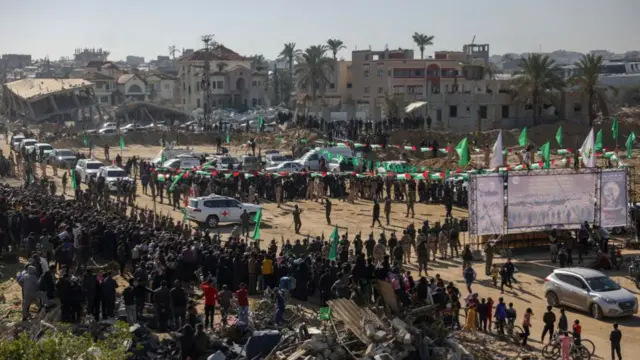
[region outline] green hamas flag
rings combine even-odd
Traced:
[[[463,167],[467,165],[470,161],[468,144],[468,140],[466,136],[465,138],[460,141],[457,145],[455,149],[459,157],[459,166]]]
[[[338,228],[335,226],[333,231],[330,237],[331,243],[330,251],[329,254],[328,259],[334,261],[336,260],[337,256],[337,248],[339,240]]]
[[[546,169],[550,168],[550,143],[548,142],[546,142],[541,148],[543,154],[544,162],[544,168]]]
[[[596,152],[603,150],[603,133],[602,129],[599,131],[598,131],[594,145],[594,148]]]
[[[561,149],[563,146],[563,137],[562,126],[560,126],[557,131],[555,137],[558,144]]]
[[[253,221],[255,222],[255,226],[254,231],[252,237],[253,240],[258,240],[260,237],[260,229],[262,214],[262,209],[259,209],[255,216],[254,217]]]
[[[173,191],[175,187],[182,177],[184,172],[185,171],[181,171],[178,175],[175,176],[169,189],[170,192],[174,192]]]
[[[121,151],[123,151],[125,147],[125,144],[123,136],[121,134],[120,139],[120,147]]]
[[[83,142],[85,146],[88,146],[89,144],[88,138],[86,134],[84,134]]]
[[[632,152],[633,142],[634,142],[636,137],[634,133],[635,132],[631,132],[626,142],[627,156],[627,158],[631,158],[632,156]]]
[[[76,173],[75,169],[72,169],[71,174],[71,186],[73,190],[77,189],[78,183],[77,185],[76,178]]]
[[[616,118],[614,115],[613,120],[612,128],[613,138],[616,142],[617,141],[619,132],[618,123]]]
[[[524,147],[527,145],[528,141],[527,129],[525,126],[519,136],[519,145],[523,147]]]
[[[263,131],[264,123],[263,117],[264,116],[260,115],[258,117],[258,132],[262,133],[261,132]]]
[[[226,142],[226,144],[230,144],[231,137],[230,136],[230,129],[231,128],[227,127],[226,138],[225,144]]]

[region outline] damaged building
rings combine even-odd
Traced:
[[[75,120],[84,109],[91,109],[96,106],[95,96],[92,83],[82,79],[54,79],[24,79],[3,84],[2,113],[11,118],[20,118],[30,121],[39,122],[43,121],[54,122],[59,122]]]

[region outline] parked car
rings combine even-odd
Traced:
[[[229,156],[220,156],[215,159],[216,163],[216,169],[221,171],[226,170],[234,170],[238,168],[239,163],[237,159],[233,157]]]
[[[96,132],[100,135],[114,135],[117,133],[117,129],[115,128],[103,128],[101,129],[100,129]]]
[[[76,162],[75,170],[82,182],[89,183],[91,177],[95,176],[98,172],[100,168],[105,165],[99,161],[95,160],[87,159],[81,159]]]
[[[34,147],[36,152],[36,158],[38,162],[45,162],[54,150],[52,145],[51,145],[47,143],[36,143]],[[41,155],[41,151],[42,153],[42,158]]]
[[[266,155],[266,158],[265,167],[274,167],[284,162],[288,161],[287,157],[278,153],[276,154],[270,154]]]
[[[35,147],[36,143],[37,145],[37,140],[35,139],[23,139],[20,144],[21,150],[23,149],[26,150],[27,153],[31,153]]]
[[[252,219],[262,206],[246,203],[242,203],[233,198],[216,195],[214,195],[203,197],[190,198],[186,210],[186,218],[190,221],[195,222],[202,226],[213,228],[217,227],[221,223],[236,223],[241,221],[241,216],[245,209]]]
[[[598,319],[605,317],[617,317],[635,315],[638,311],[638,302],[634,294],[622,287],[602,272],[586,268],[564,268],[555,270],[545,278],[544,288],[547,301],[550,306],[566,306],[580,310],[590,312],[593,318]]]
[[[255,171],[259,170],[261,165],[259,160],[258,157],[246,155],[242,156],[238,159],[238,160],[243,170]]]
[[[49,158],[47,159],[49,164],[53,165],[54,162],[59,168],[66,169],[70,169],[75,167],[77,161],[77,157],[71,150],[67,149],[54,149],[51,154]]]
[[[183,156],[179,156],[176,158],[165,161],[162,165],[162,167],[174,169],[179,169],[186,170],[191,169],[194,167],[200,167],[200,161],[198,158],[192,157]]]
[[[287,172],[296,172],[300,171],[304,168],[303,167],[300,163],[291,161],[287,162],[285,162],[278,165],[274,167],[267,168],[263,171],[272,173]]]
[[[122,127],[121,128],[121,132],[124,133],[136,132],[143,131],[145,127],[141,125],[135,124],[128,124]]]
[[[25,138],[26,137],[22,134],[16,134],[18,135],[13,135],[11,139],[11,146],[13,150],[17,152],[20,151],[21,147],[21,143]]]
[[[126,171],[119,167],[115,166],[104,166],[99,169],[97,174],[97,178],[104,178],[105,182],[105,186],[111,191],[117,191],[117,187],[116,184],[118,180],[130,182],[134,180],[130,178],[126,172]]]
[[[328,162],[327,167],[330,172],[351,172],[355,170],[355,168],[352,161],[352,158],[344,158],[344,161],[341,163],[339,159],[334,158]]]

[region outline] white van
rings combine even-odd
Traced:
[[[338,155],[340,155],[346,158],[351,158],[355,156],[355,155],[352,149],[347,147],[330,147],[326,148],[316,148],[311,150],[306,153],[301,157],[295,161],[304,167],[312,171],[316,171],[320,170],[319,161],[321,157],[325,158],[325,161],[328,167],[329,160],[326,155],[325,152],[331,153],[334,158]]]
[[[177,158],[165,161],[162,165],[162,167],[173,169],[189,170],[195,167],[199,167],[201,165],[199,159],[194,157],[182,156],[177,157]]]
[[[198,157],[198,155],[194,153],[192,149],[187,148],[185,149],[164,149],[160,150],[156,157],[152,161],[155,165],[160,166],[163,162],[169,159],[175,159],[180,156],[189,155],[192,157]]]

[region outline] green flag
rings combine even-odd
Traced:
[[[73,190],[77,189],[76,174],[75,167],[71,172],[71,186]]]
[[[123,151],[125,147],[125,144],[123,136],[121,134],[120,139],[120,147],[121,151]]]
[[[175,176],[169,189],[170,192],[174,192],[173,191],[175,187],[178,183],[182,177],[183,175],[183,171],[182,171],[177,175]]]
[[[338,228],[335,226],[333,231],[330,237],[331,243],[330,251],[329,254],[328,259],[331,260],[336,260],[337,254],[337,248],[339,240]]]
[[[519,136],[519,145],[524,147],[527,145],[528,141],[527,129],[528,128],[524,127]]]
[[[543,154],[544,162],[544,168],[546,169],[550,168],[550,142],[546,142],[541,148]]]
[[[468,140],[466,136],[465,138],[460,141],[457,145],[455,149],[459,157],[459,166],[463,167],[467,165],[470,160],[469,155]]]
[[[258,118],[258,132],[262,133],[264,125],[264,121],[262,115],[259,115]]]
[[[631,132],[626,142],[627,156],[627,158],[631,158],[632,156],[632,152],[633,142],[634,142],[636,137],[635,136],[634,132]]]
[[[226,134],[226,139],[225,143],[228,144],[230,144],[231,137],[230,136],[230,129],[228,126]]]
[[[255,226],[254,231],[252,237],[253,240],[258,240],[260,237],[260,229],[262,214],[262,209],[259,209],[257,213],[255,215],[253,221],[255,222]]]
[[[619,132],[618,131],[618,123],[616,118],[614,115],[613,120],[612,129],[613,137],[614,141],[617,141]]]
[[[557,131],[555,137],[558,144],[560,148],[563,148],[563,131],[562,126],[560,126]]]
[[[84,134],[83,142],[85,146],[88,146],[89,143],[88,138],[86,134]]]
[[[166,157],[165,151],[163,150],[162,149],[161,158],[161,165],[167,160]]]
[[[594,147],[595,151],[597,152],[602,150],[603,148],[603,134],[602,129],[597,133]]]

